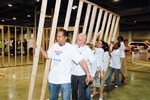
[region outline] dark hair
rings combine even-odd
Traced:
[[[59,33],[60,31],[63,32],[63,36],[66,37],[68,37],[68,31],[64,29],[59,29]]]
[[[103,40],[99,40],[101,41],[103,46],[101,47],[104,49],[105,42]]]
[[[109,47],[108,43],[105,42],[103,46],[104,52],[109,51]]]
[[[117,39],[119,42],[121,41],[125,41],[124,40],[123,36],[118,36]]]
[[[91,49],[93,49],[93,45],[94,44],[90,43],[85,44]]]
[[[113,46],[113,49],[111,50],[115,50],[119,48],[120,46],[120,42],[116,42]]]

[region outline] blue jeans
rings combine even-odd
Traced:
[[[91,100],[91,95],[90,86],[89,84],[86,88],[86,100]]]
[[[62,96],[62,100],[70,100],[70,94],[71,90],[70,92],[71,88],[71,83],[59,84],[55,84],[49,83],[49,87],[50,95],[49,99],[52,100],[58,100],[59,89],[60,91],[61,89]]]
[[[119,86],[119,75],[120,69],[117,69],[110,67],[107,79],[106,81],[106,85],[109,86],[110,86],[111,80],[111,79],[113,72],[115,73],[115,77],[114,84],[115,85]]]

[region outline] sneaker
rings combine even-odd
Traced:
[[[103,98],[99,98],[99,100],[103,100]]]
[[[59,92],[59,97],[61,97],[61,92]]]
[[[118,88],[118,85],[113,86],[116,88]]]

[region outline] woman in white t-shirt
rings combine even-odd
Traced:
[[[107,43],[105,42],[103,47],[104,51],[103,64],[103,69],[104,73],[107,71],[110,59],[109,47]]]
[[[120,48],[120,43],[118,42],[116,43],[115,43],[112,49],[111,56],[111,62],[109,71],[108,76],[106,81],[106,85],[109,86],[110,86],[111,80],[111,78],[113,74],[114,72],[115,74],[114,86],[116,89],[119,85],[119,74],[121,66],[120,55],[120,51],[119,46]]]
[[[109,63],[110,59],[109,48],[108,44],[105,42],[103,45],[104,52],[103,59],[103,64],[102,68],[103,66],[102,70],[103,68],[103,73],[104,77],[101,81],[100,94],[99,100],[103,100],[103,95],[104,91],[103,93],[105,81],[106,77],[105,79],[106,76]]]
[[[96,88],[100,88],[101,84],[100,82],[103,77],[103,68],[102,70],[103,63],[104,49],[103,50],[104,41],[99,40],[101,41],[98,40],[96,45],[95,52],[96,61],[98,68],[94,78],[93,85],[92,83],[93,88],[93,92],[91,96],[92,97],[96,95],[96,93],[97,95]]]

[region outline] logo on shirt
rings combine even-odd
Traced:
[[[63,57],[62,56],[63,52],[64,51],[54,50],[55,55],[54,56],[53,61],[55,65],[57,65],[61,62]]]

